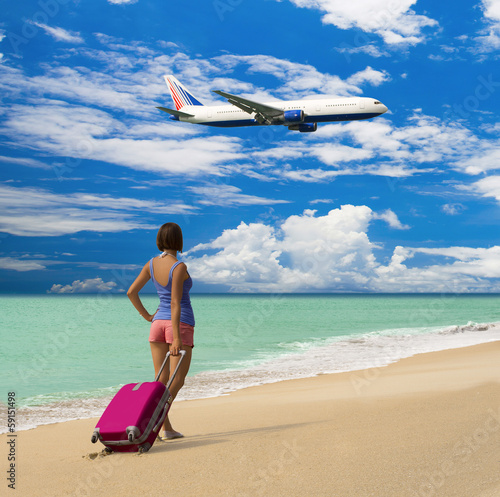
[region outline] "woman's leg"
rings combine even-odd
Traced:
[[[183,385],[190,366],[192,354],[192,347],[188,346],[181,347],[186,351],[186,353],[173,382],[169,389],[174,399]],[[152,355],[155,372],[155,376],[157,375],[169,349],[169,344],[162,342],[150,342],[151,351]],[[171,375],[175,369],[180,359],[180,355],[178,356],[170,356],[169,360],[163,371],[159,380],[166,385]],[[163,431],[175,431],[172,426],[167,415],[164,422],[163,427]]]
[[[192,347],[188,346],[182,346],[182,348],[185,352],[185,355],[173,381],[170,388],[170,392],[174,399],[184,384],[185,379],[189,370],[192,356]],[[180,355],[176,356],[170,356],[170,376],[172,375],[176,368],[181,356]]]
[[[155,372],[155,377],[157,376],[161,366],[169,349],[169,344],[164,342],[150,342],[151,351],[152,355]],[[165,385],[167,384],[169,379],[170,373],[170,369],[172,358],[170,358],[163,371],[161,375],[159,380]],[[168,415],[167,415],[164,422],[163,426],[163,430],[170,431],[174,431],[168,419]]]
[[[157,376],[161,366],[162,365],[167,353],[169,350],[169,344],[162,342],[149,342],[150,344],[153,362],[154,367],[155,371],[155,377]],[[163,371],[159,380],[166,385],[168,381],[170,375],[169,370],[169,364],[167,363]]]
[[[186,352],[184,357],[172,383],[169,390],[174,400],[184,384],[185,376],[186,378],[190,366],[192,354],[192,347],[188,346],[183,346],[182,349]],[[170,361],[170,375],[172,375],[179,361],[181,356],[170,356],[169,363]],[[163,429],[166,431],[175,432],[170,422],[167,414],[164,422]]]

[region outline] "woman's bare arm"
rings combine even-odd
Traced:
[[[149,314],[143,305],[139,296],[140,291],[151,278],[149,266],[148,262],[143,268],[140,273],[136,279],[132,284],[127,292],[128,297],[141,316],[148,321],[151,322],[155,314]]]

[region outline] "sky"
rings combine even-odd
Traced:
[[[188,3],[153,0],[47,0],[1,1],[0,29],[0,294],[124,293],[145,263],[156,254],[156,230],[165,222],[177,222],[184,231],[184,259],[194,280],[193,293],[407,292],[500,292],[500,69],[500,0],[453,1],[393,0],[192,0]],[[298,133],[283,127],[216,128],[171,121],[156,106],[174,107],[163,77],[172,73],[205,105],[226,103],[212,90],[221,90],[260,101],[337,96],[364,96],[382,101],[390,109],[386,114],[367,121],[319,124],[316,133]]]

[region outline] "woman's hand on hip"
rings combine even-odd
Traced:
[[[142,316],[146,321],[151,322],[152,322],[154,317],[158,311],[157,311],[153,314],[147,314]]]

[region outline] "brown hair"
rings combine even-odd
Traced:
[[[174,250],[182,252],[183,246],[183,239],[181,227],[175,223],[170,222],[162,225],[159,230],[157,236],[157,246],[160,251],[170,250]]]

